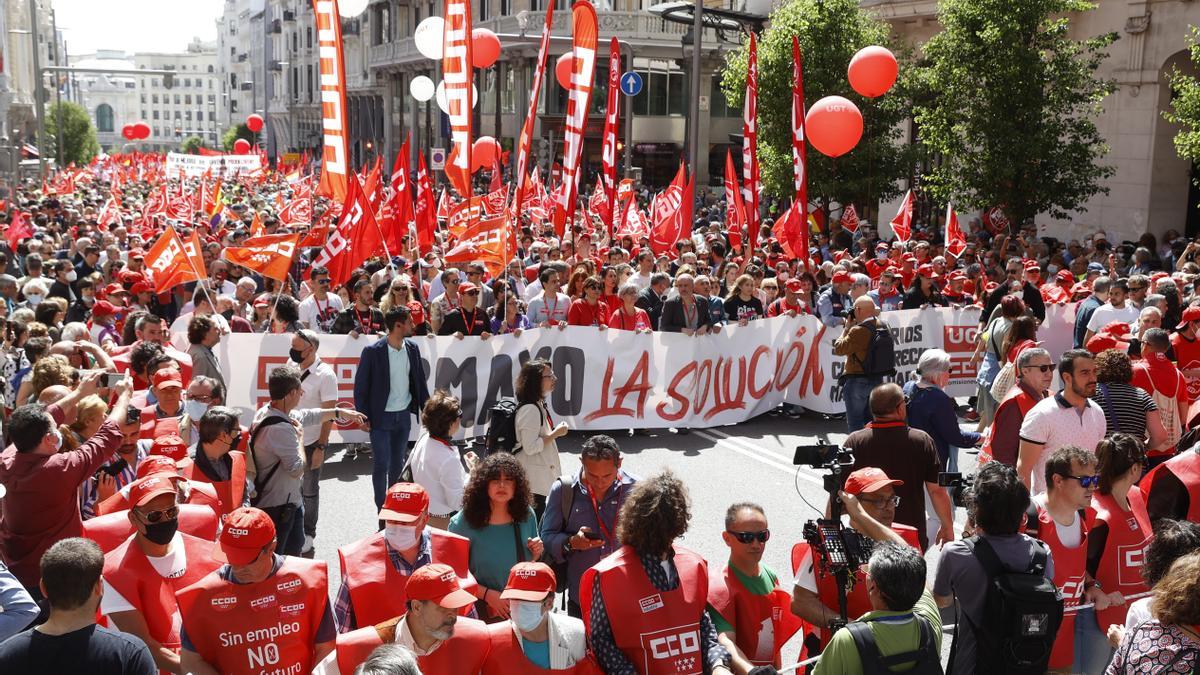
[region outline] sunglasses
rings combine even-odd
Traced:
[[[391,287],[391,292],[395,293],[399,293],[403,292],[406,293],[410,290],[406,287],[393,287],[392,289]]]
[[[879,507],[890,505],[893,507],[898,507],[901,500],[900,496],[894,496],[883,498],[869,498],[859,497],[859,502],[870,504]]]
[[[750,544],[756,540],[760,543],[766,543],[770,538],[770,529],[754,532],[740,532],[727,530],[727,532],[739,542],[743,544]]]
[[[463,294],[471,296],[479,295],[479,291],[477,290],[470,290],[472,291],[467,291]]]
[[[154,524],[164,520],[170,520],[177,517],[179,510],[178,506],[173,506],[166,509],[147,512],[140,512],[144,520],[150,524]]]
[[[1099,481],[1099,475],[1083,476],[1078,476],[1066,474],[1061,474],[1064,478],[1077,480],[1084,489],[1098,487]]]
[[[1056,367],[1052,364],[1041,364],[1037,365],[1030,365],[1023,368],[1030,369],[1035,369],[1043,373],[1052,372]]]
[[[330,280],[327,278],[321,278],[323,279],[318,279],[316,283],[319,285],[325,286],[330,284]]]

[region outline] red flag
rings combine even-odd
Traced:
[[[446,0],[444,37],[443,80],[451,133],[451,151],[444,171],[452,186],[466,198],[472,195],[471,183],[472,113],[473,108],[472,93],[472,21],[470,0]]]
[[[453,205],[451,202],[447,189],[443,188],[437,205],[436,215],[437,219],[442,220],[448,219]]]
[[[953,209],[951,204],[947,204],[947,210],[945,232],[945,250],[957,258],[965,249],[967,244],[965,235],[960,226],[957,215]]]
[[[323,144],[320,181],[317,192],[340,203],[345,201],[348,193],[349,155],[347,142],[349,130],[347,116],[346,87],[341,20],[338,11],[337,0],[313,0],[318,47],[320,99],[321,103]]]
[[[807,233],[808,209],[807,180],[807,158],[805,132],[805,107],[803,85],[802,57],[797,36],[793,35],[793,86],[792,109],[792,135],[795,191],[793,200],[799,204],[799,214],[801,222],[805,224],[805,230]],[[807,261],[807,245],[801,258]]]
[[[152,273],[156,293],[163,293],[180,284],[200,280],[197,274],[189,263],[182,242],[173,227],[168,226],[164,232],[145,254],[145,264]]]
[[[674,180],[656,199],[652,208],[653,223],[650,235],[651,248],[656,254],[675,255],[675,243],[682,237],[684,228],[683,217],[685,196],[684,191],[688,184],[685,180],[686,172],[682,162]]]
[[[15,253],[20,242],[33,236],[34,232],[32,227],[27,220],[23,212],[18,210],[13,212],[13,216],[5,235],[11,250]]]
[[[487,195],[483,196],[482,201],[487,215],[494,216],[501,214],[503,212],[508,199],[508,186],[502,186]]]
[[[495,193],[501,190],[503,186],[502,169],[498,156],[493,163],[491,174],[491,181],[489,187],[489,193]]]
[[[402,251],[404,237],[408,235],[409,229],[414,220],[412,192],[409,180],[410,173],[408,160],[411,139],[407,138],[402,145],[395,161],[391,178],[391,195],[383,209],[384,215],[380,224],[383,229],[389,251]]]
[[[790,258],[800,260],[808,267],[809,235],[809,223],[805,220],[801,220],[801,209],[798,202],[794,202],[776,222],[773,228],[773,235],[781,244],[786,255]]]
[[[468,227],[485,216],[484,197],[480,196],[475,196],[461,202],[453,208],[447,222],[447,228],[451,237],[459,239]]]
[[[727,207],[726,220],[727,232],[731,248],[736,250],[742,246],[742,229],[746,224],[745,208],[738,184],[735,166],[732,159],[731,150],[727,149],[727,158],[725,172],[725,195]]]
[[[414,210],[416,224],[418,248],[419,252],[423,254],[431,251],[435,241],[436,218],[434,213],[433,192],[423,153],[418,153],[417,193]]]
[[[616,237],[622,237],[628,235],[637,239],[650,233],[650,227],[645,217],[641,212],[633,198],[625,202],[621,221],[615,234]]]
[[[312,197],[294,197],[279,212],[279,220],[285,225],[292,228],[310,225],[312,218]]]
[[[913,208],[913,198],[911,189],[908,190],[896,215],[891,222],[892,229],[895,234],[898,241],[903,242],[907,242],[911,236],[911,227]]]
[[[859,225],[859,219],[854,205],[850,204],[844,208],[841,218],[841,224],[844,229],[851,233],[855,233]]]
[[[576,0],[572,10],[573,32],[573,55],[567,111],[564,124],[564,149],[562,190],[554,210],[553,221],[558,237],[563,236],[567,223],[574,221],[580,172],[580,160],[593,86],[598,34],[597,17],[594,7],[586,0]]]
[[[530,94],[530,105],[528,114],[523,125],[517,149],[517,159],[514,168],[514,177],[517,183],[512,210],[517,211],[525,209],[525,198],[527,185],[526,176],[534,126],[537,116],[538,104],[547,58],[551,33],[554,3],[548,2],[539,51],[537,65],[534,71],[533,83]],[[538,178],[536,168],[531,179],[536,182]]]
[[[473,221],[467,229],[463,231],[460,241],[445,254],[446,263],[458,263],[483,262],[493,276],[501,275],[509,255],[505,244],[507,228],[505,216],[490,218],[484,218]]]
[[[299,234],[275,234],[247,239],[241,247],[229,247],[224,249],[223,254],[224,259],[269,278],[282,281],[286,278],[298,245]]]
[[[375,163],[368,173],[362,185],[362,190],[368,202],[371,206],[373,213],[377,213],[382,200],[381,187],[381,158],[377,157]]]
[[[610,50],[607,105],[602,146],[602,172],[607,205],[605,223],[610,238],[613,230],[615,213],[617,209],[616,194],[616,171],[617,133],[619,114],[619,95],[621,62],[618,39],[614,36],[610,43]]]
[[[207,272],[202,253],[203,247],[198,230],[194,229],[189,239],[185,241],[181,240],[187,261],[191,266],[193,271],[201,278],[207,277]]]
[[[745,205],[750,253],[756,248],[759,224],[760,169],[757,152],[757,103],[758,83],[757,44],[755,34],[751,33],[749,47],[746,92],[743,110],[743,200]]]
[[[597,180],[595,188],[589,200],[588,206],[590,211],[598,216],[602,222],[606,224],[606,228],[610,231],[612,219],[612,210],[606,188],[604,184],[602,176],[597,176]]]
[[[252,222],[250,228],[250,237],[258,237],[266,234],[264,225],[258,211],[255,211],[253,215]]]
[[[331,229],[324,247],[313,262],[313,267],[327,267],[333,287],[343,285],[350,277],[351,272],[374,251],[379,242],[379,229],[356,177],[352,173],[349,177],[347,198],[336,226]]]

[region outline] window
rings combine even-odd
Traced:
[[[183,81],[183,86],[189,88],[192,86],[192,82],[191,78],[185,78]]]
[[[145,93],[140,94],[140,103],[144,105],[147,103],[147,97]]]
[[[710,105],[711,117],[741,117],[742,113],[741,109],[730,106],[720,85],[720,77],[714,75],[711,79]]]
[[[478,0],[478,7],[477,20],[483,21],[489,19],[489,0]]]
[[[313,33],[311,25],[310,27],[306,27],[306,48],[312,49],[313,44]]]
[[[107,104],[100,104],[96,109],[96,126],[98,132],[112,132],[114,125],[113,117],[114,117],[112,108]]]
[[[638,59],[635,68],[644,79],[643,91],[633,100],[634,114],[649,116],[686,115],[688,104],[686,93],[687,86],[687,74],[672,62],[663,60],[646,60]]]
[[[512,0],[500,0],[500,16],[508,16],[512,14]]]
[[[181,95],[179,94],[174,94],[174,104],[176,105],[180,105],[181,103]]]
[[[152,114],[154,120],[159,120],[160,118],[160,111],[158,110],[154,110]]]
[[[192,120],[192,112],[190,111],[186,111],[184,117],[185,120],[189,122]]]
[[[174,112],[174,119],[176,120],[180,120],[181,118],[181,111],[177,110],[175,111]]]
[[[191,105],[192,103],[192,94],[188,94],[184,96],[186,106],[187,105]]]

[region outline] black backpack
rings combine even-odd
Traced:
[[[882,657],[868,622],[850,622],[846,627],[854,640],[862,665],[862,675],[881,675],[893,672],[895,667],[908,663],[914,664],[906,672],[912,675],[942,675],[943,671],[940,661],[940,654],[935,641],[934,630],[941,630],[940,625],[935,629],[925,617],[915,616],[919,629],[920,643],[915,650]]]
[[[1041,541],[1034,541],[1035,551],[1028,570],[1015,572],[1002,563],[987,540],[975,535],[963,541],[984,569],[988,582],[981,622],[977,624],[966,616],[962,617],[972,629],[976,642],[976,662],[970,672],[986,675],[1040,675],[1046,671],[1052,648],[1063,617],[1063,598],[1058,588],[1044,576],[1049,556],[1048,547]],[[951,665],[953,669],[955,648],[951,648]]]
[[[484,447],[487,455],[501,452],[520,453],[521,447],[517,440],[515,426],[517,413],[521,406],[515,398],[505,397],[498,400],[490,410],[490,419]],[[541,407],[538,406],[540,417],[542,413]]]
[[[895,375],[895,342],[889,328],[876,317],[865,360],[862,364],[864,374],[870,376]]]

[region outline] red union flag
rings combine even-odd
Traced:
[[[223,252],[224,259],[269,278],[282,281],[286,278],[298,245],[299,234],[277,234],[251,238],[246,240],[241,247],[227,247]]]
[[[400,149],[395,161],[390,182],[391,193],[381,209],[380,225],[386,237],[387,251],[402,251],[404,237],[408,235],[410,227],[414,220],[412,194],[409,179],[409,170],[408,157],[410,150],[410,143],[407,137]]]
[[[508,255],[506,243],[508,227],[504,216],[476,220],[463,232],[460,240],[445,256],[446,263],[468,263],[477,261],[482,262],[493,276],[497,276],[503,271]]]
[[[908,241],[911,236],[911,227],[913,208],[913,197],[911,189],[907,191],[896,215],[891,222],[892,228],[897,240],[903,243]]]
[[[307,226],[311,223],[312,215],[312,201],[311,197],[294,197],[279,212],[279,220],[285,225],[289,227]]]
[[[727,158],[725,172],[725,194],[727,207],[726,224],[728,238],[732,249],[739,249],[742,245],[742,229],[746,224],[745,208],[738,184],[735,166],[733,162],[731,150],[727,149]]]
[[[602,147],[602,157],[604,188],[607,204],[605,224],[610,236],[613,228],[613,222],[617,206],[616,194],[617,190],[616,176],[617,131],[619,115],[620,58],[618,41],[615,36],[611,39],[610,50],[607,105]]]
[[[957,215],[953,209],[951,204],[947,204],[947,209],[945,231],[945,250],[957,258],[966,249],[966,238],[962,230],[958,221]]]
[[[842,228],[851,233],[855,233],[859,225],[859,218],[853,203],[844,208],[841,218]]]
[[[416,224],[418,248],[419,252],[423,254],[431,251],[435,241],[436,221],[432,187],[423,152],[418,154],[417,194],[414,206],[414,212]]]
[[[522,127],[514,172],[517,182],[512,211],[524,210],[527,186],[534,185],[538,177],[535,169],[531,178],[532,182],[527,181],[526,177],[535,122],[537,118],[538,103],[547,59],[552,26],[554,3],[548,2],[537,63],[530,95],[530,103],[529,112]]]
[[[808,212],[807,179],[807,159],[805,133],[805,107],[803,85],[802,57],[797,36],[793,35],[793,87],[792,110],[792,135],[795,191],[794,200],[799,206],[799,217],[807,228]],[[807,261],[807,249],[801,257]]]
[[[344,201],[348,192],[348,137],[345,75],[341,29],[341,23],[336,0],[313,0],[317,30],[320,97],[321,103],[323,144],[320,181],[318,187],[319,193],[339,202]]]
[[[676,242],[682,237],[685,225],[683,212],[685,189],[685,169],[682,162],[675,178],[665,191],[657,196],[651,210],[653,223],[650,233],[650,242],[652,250],[657,254],[674,253]]]
[[[180,284],[199,280],[197,273],[192,268],[185,253],[183,244],[173,227],[169,226],[145,255],[145,263],[152,273],[156,293],[163,293]]]
[[[759,224],[760,169],[757,152],[757,104],[758,82],[757,49],[756,36],[751,32],[748,56],[748,68],[745,99],[743,109],[743,199],[745,206],[750,252],[756,247]]]
[[[445,9],[443,80],[451,133],[451,150],[445,172],[452,186],[465,197],[471,196],[472,70],[472,25],[470,0],[446,0]]]
[[[470,224],[481,219],[485,216],[485,198],[481,196],[475,196],[456,205],[451,211],[447,224],[447,228],[452,238],[460,239]]]
[[[589,199],[588,207],[591,212],[600,218],[602,222],[606,224],[606,230],[612,219],[612,212],[606,191],[601,177],[597,175],[597,181],[596,186],[592,195]]]
[[[598,35],[597,18],[594,7],[586,0],[577,0],[572,8],[573,32],[572,69],[568,94],[568,105],[564,128],[564,154],[561,190],[554,210],[553,223],[559,237],[563,235],[567,221],[574,221],[580,166],[580,160],[593,86]]]
[[[483,203],[487,215],[491,216],[495,216],[502,213],[507,202],[509,194],[508,185],[490,193],[483,197]]]
[[[196,274],[202,278],[207,276],[204,260],[202,254],[203,247],[198,230],[193,229],[190,239],[182,242],[185,254],[189,263]]]
[[[379,229],[356,177],[352,173],[348,178],[347,198],[336,225],[330,229],[325,245],[313,262],[313,267],[324,267],[329,270],[331,282],[335,287],[344,284],[350,277],[352,270],[372,253],[379,243]]]

